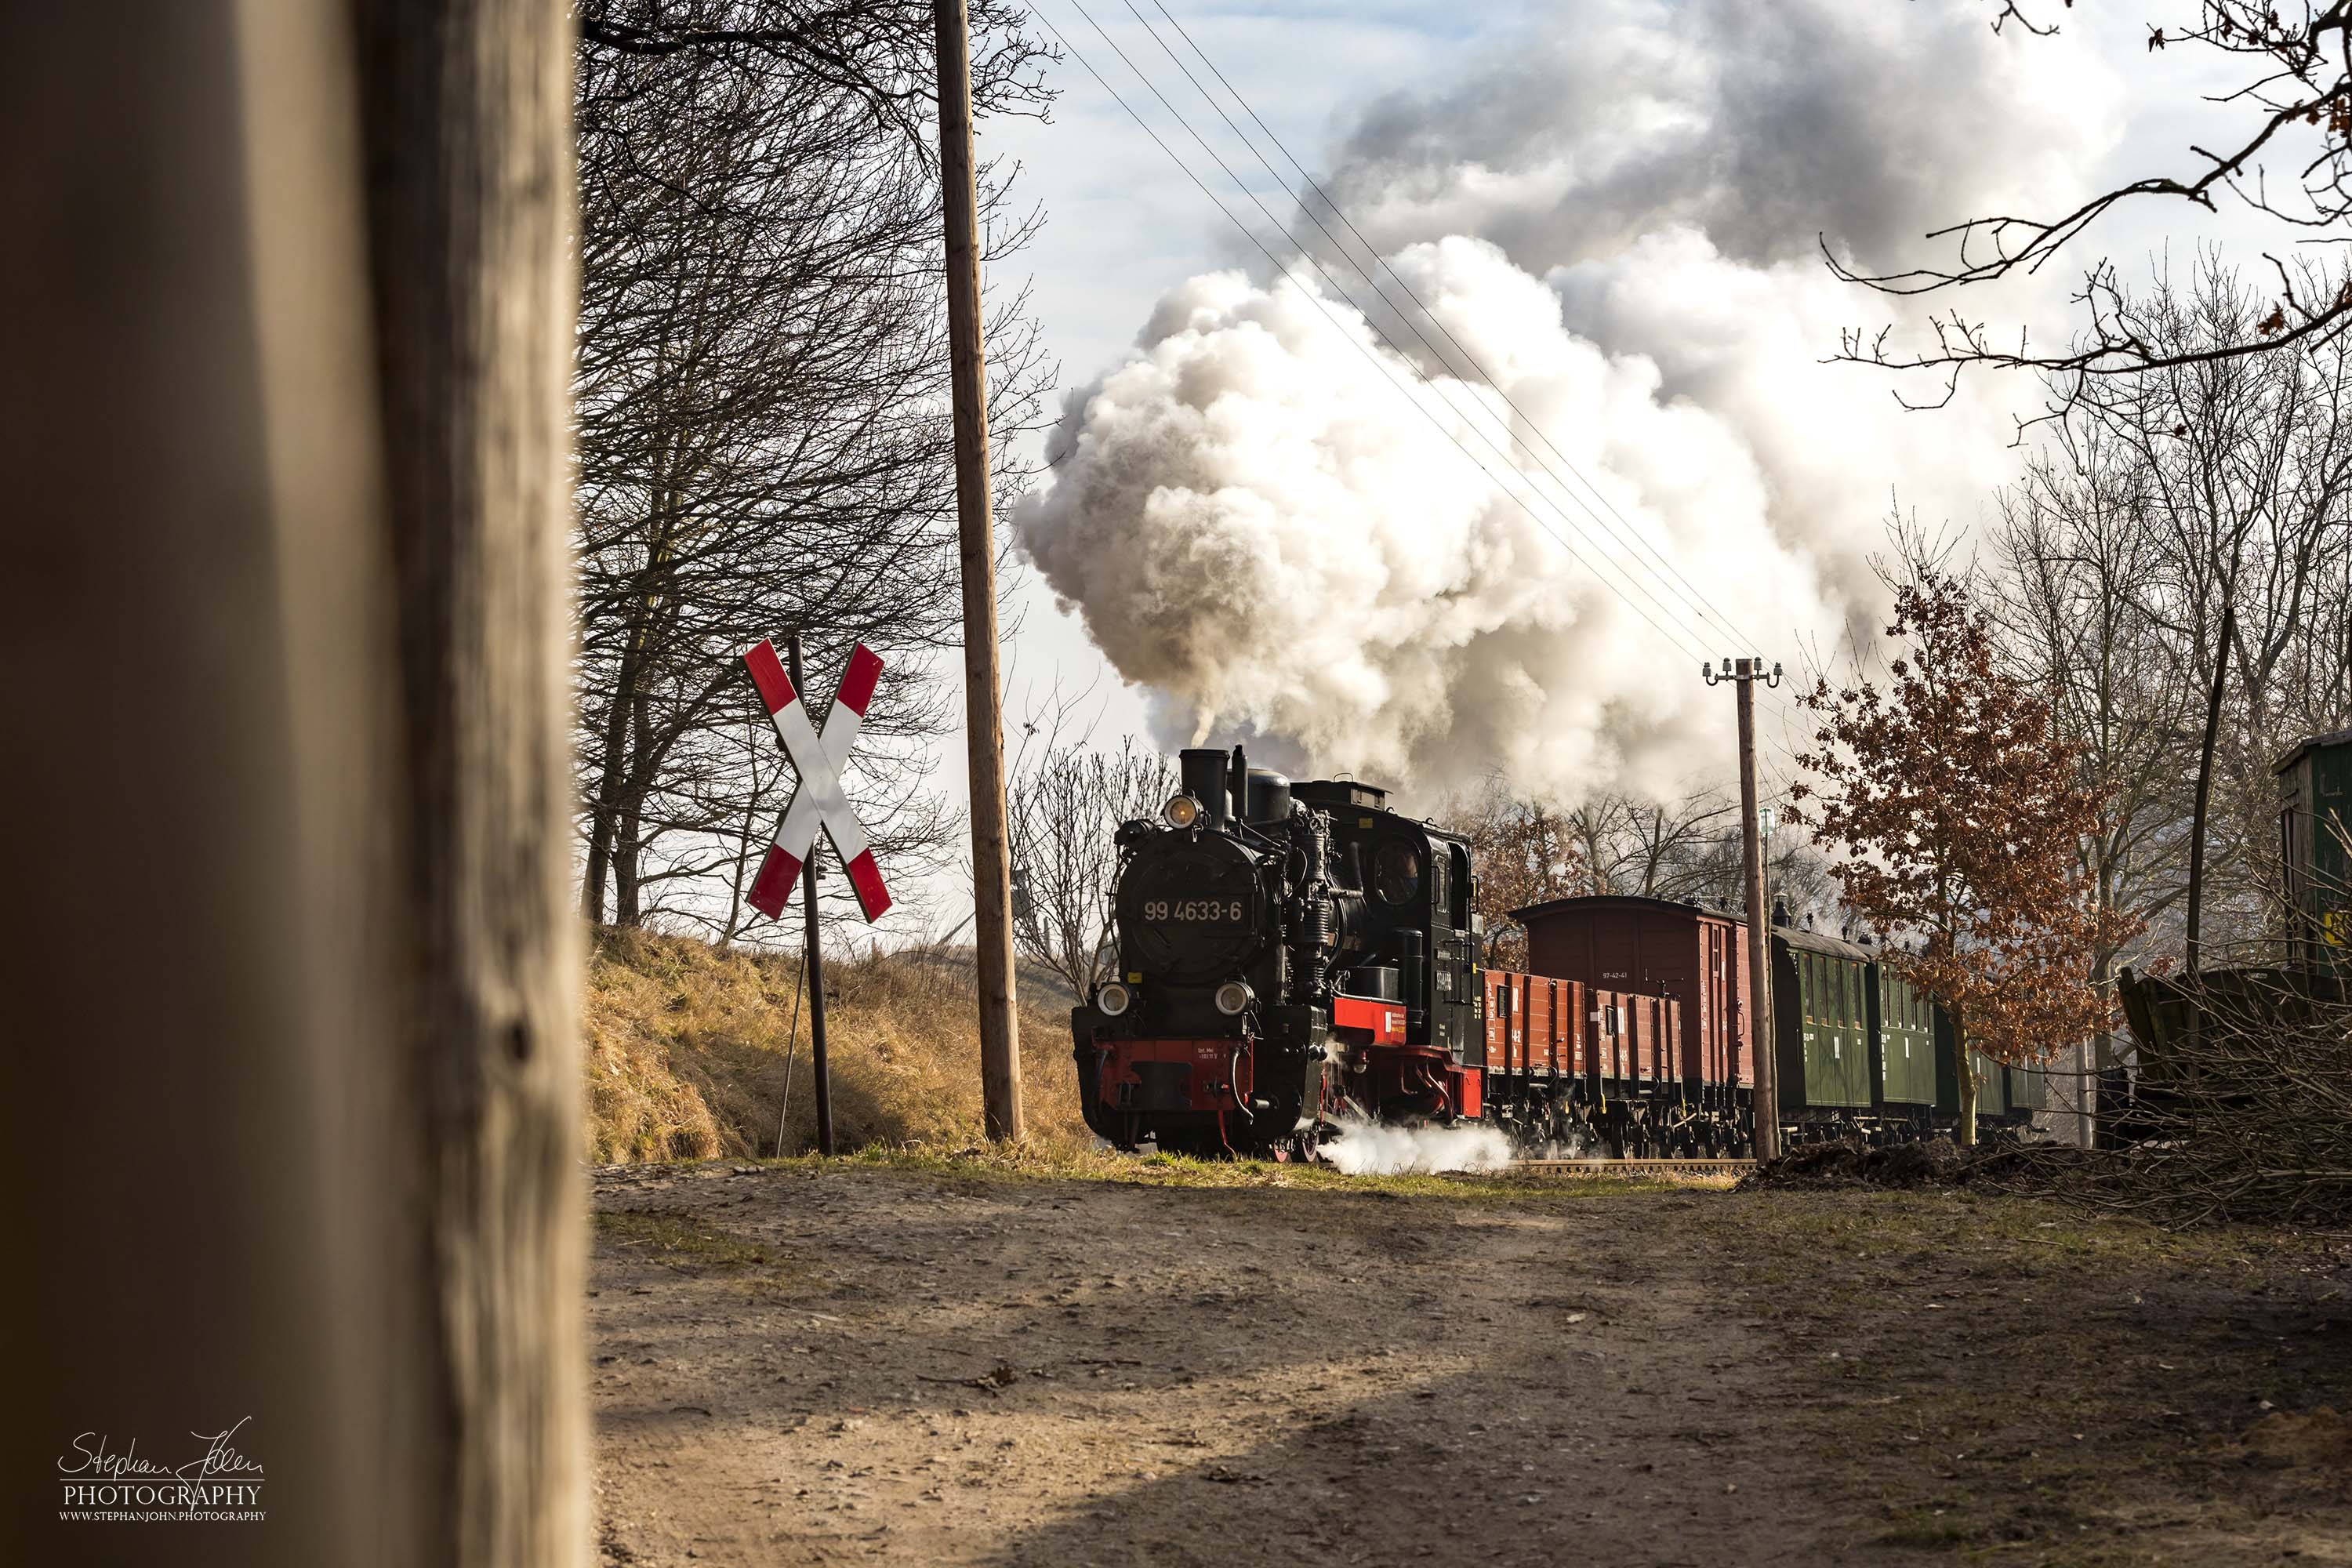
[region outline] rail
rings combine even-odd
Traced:
[[[1738,1176],[1754,1169],[1757,1162],[1742,1158],[1687,1158],[1680,1159],[1636,1159],[1534,1160],[1515,1162],[1509,1169],[1565,1176],[1631,1176],[1673,1174]]]

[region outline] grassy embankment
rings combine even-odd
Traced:
[[[791,1104],[783,1152],[795,1155],[814,1146],[814,1112],[806,998],[793,1025],[797,958],[717,949],[694,940],[602,931],[593,943],[584,1003],[589,1159],[595,1163],[773,1156],[790,1053]],[[826,971],[828,1045],[837,1147],[952,1152],[982,1142],[977,1039],[968,957],[901,954],[829,963]],[[1025,1123],[1038,1155],[1074,1155],[1090,1142],[1077,1112],[1065,1002],[1024,984],[1021,1004]]]

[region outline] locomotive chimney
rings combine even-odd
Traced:
[[[1244,747],[1238,743],[1232,749],[1230,771],[1227,775],[1227,788],[1231,805],[1230,816],[1238,820],[1246,820],[1248,814],[1247,786],[1248,783],[1248,769]]]
[[[1227,784],[1228,756],[1222,749],[1183,749],[1180,753],[1180,775],[1182,790],[1200,804],[1203,813],[1213,825],[1223,825],[1229,816],[1229,790]]]

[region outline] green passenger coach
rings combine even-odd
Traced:
[[[1926,1122],[1936,1103],[1936,1053],[1931,1001],[1881,963],[1873,967],[1877,982],[1874,994],[1879,1057],[1877,1078],[1881,1102],[1889,1117]]]
[[[1876,1099],[1870,1045],[1870,999],[1875,965],[1868,949],[1812,932],[1783,927],[1773,931],[1775,1033],[1778,1037],[1778,1110],[1782,1121],[1848,1120],[1872,1110]]]
[[[1897,977],[1874,948],[1780,924],[1771,936],[1779,1116],[1800,1141],[1856,1133],[1880,1140],[1916,1137],[1952,1126],[1958,1116],[1958,1082],[1949,1018],[1932,1000]],[[2005,1066],[1974,1051],[1969,1053],[1977,1077],[1979,1126],[2021,1126],[2047,1104],[2043,1074]]]

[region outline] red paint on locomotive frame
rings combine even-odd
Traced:
[[[1135,1069],[1137,1063],[1173,1063],[1192,1068],[1186,1080],[1186,1110],[1212,1113],[1238,1105],[1234,1086],[1223,1079],[1237,1047],[1245,1047],[1253,1042],[1229,1038],[1160,1037],[1103,1041],[1097,1089],[1098,1101],[1108,1109],[1118,1110],[1117,1089],[1121,1083],[1140,1086],[1143,1079]]]
[[[1332,1001],[1332,1020],[1334,1026],[1370,1031],[1372,1046],[1391,1046],[1404,1043],[1406,1028],[1406,1010],[1402,1003],[1339,994]]]

